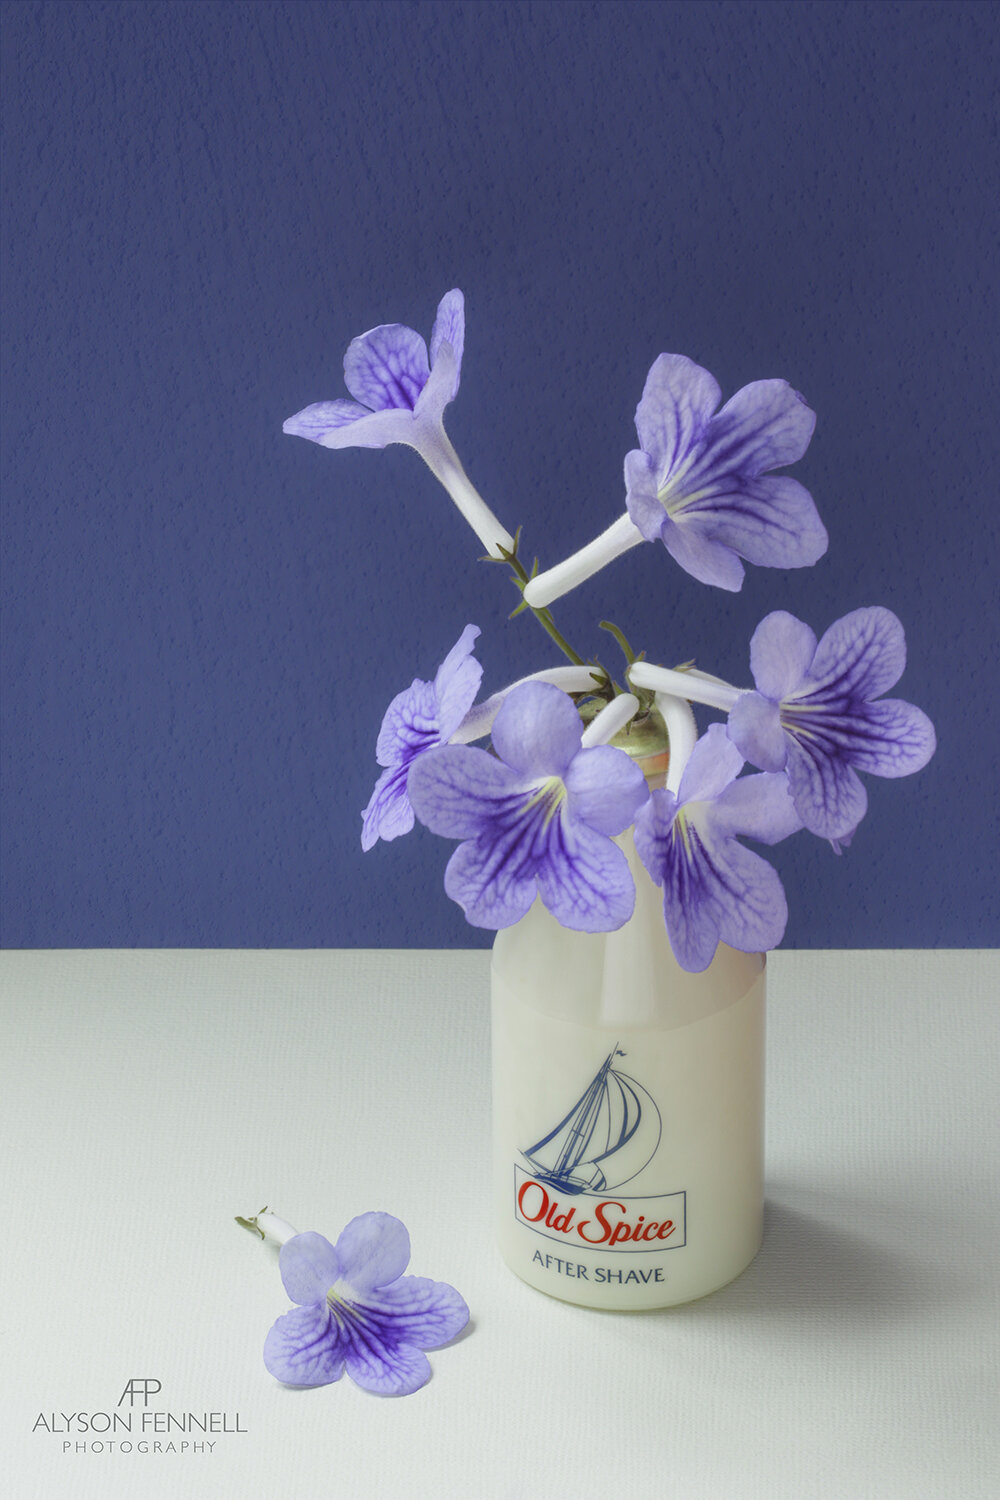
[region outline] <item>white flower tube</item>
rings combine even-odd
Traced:
[[[632,685],[659,693],[664,693],[729,712],[743,691],[719,680],[694,671],[679,671],[665,668],[644,662],[637,662],[629,668],[627,675]]]
[[[253,1216],[245,1218],[237,1216],[236,1221],[243,1227],[253,1230],[265,1240],[280,1247],[300,1232],[282,1219],[265,1208]]]
[[[489,734],[497,714],[505,698],[516,688],[527,682],[545,682],[558,687],[568,694],[594,692],[600,681],[597,668],[569,665],[541,670],[518,680],[471,708],[449,742],[455,744],[466,744]]]
[[[666,790],[676,794],[685,768],[698,737],[697,726],[689,703],[684,699],[658,691],[655,696],[655,704],[665,723],[669,739],[669,761],[666,780]]]
[[[621,693],[599,712],[583,732],[581,744],[584,750],[608,744],[635,716],[640,707],[639,699],[629,693]]]
[[[441,425],[422,429],[419,439],[413,444],[435,476],[446,489],[459,511],[493,558],[501,559],[501,548],[509,552],[514,551],[514,539],[489,508],[469,479],[454,448]]]
[[[559,564],[534,578],[524,588],[524,598],[532,608],[541,609],[580,584],[625,552],[645,539],[626,512],[595,540]]]

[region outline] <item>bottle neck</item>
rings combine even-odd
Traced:
[[[669,763],[669,737],[663,718],[655,708],[651,708],[626,725],[609,743],[626,752],[641,768],[651,789],[663,787]],[[593,700],[580,705],[581,717],[585,723],[596,714],[602,704]]]

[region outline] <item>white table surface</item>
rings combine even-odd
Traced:
[[[652,1314],[601,1314],[564,1305],[523,1286],[498,1261],[489,1230],[488,954],[480,951],[53,951],[2,953],[0,1156],[4,1234],[0,1336],[2,1462],[14,1500],[281,1495],[303,1500],[450,1497],[495,1500],[868,1500],[975,1500],[1000,1493],[997,1206],[1000,955],[994,952],[780,952],[769,959],[768,1208],[765,1245],[754,1265],[732,1286],[692,1306]],[[432,1355],[433,1380],[408,1399],[377,1399],[349,1383],[296,1392],[278,1385],[262,1367],[261,1343],[273,1319],[288,1308],[273,1252],[233,1222],[266,1204],[296,1225],[334,1237],[354,1214],[378,1207],[402,1217],[412,1234],[411,1272],[453,1282],[472,1307],[471,1331]],[[124,1434],[32,1431],[40,1415],[113,1412],[130,1378],[160,1380],[148,1410],[223,1414],[243,1431],[216,1432],[213,1450],[178,1449],[204,1433],[147,1434],[151,1452],[91,1449]]]

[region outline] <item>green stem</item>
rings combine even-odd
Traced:
[[[531,606],[522,600],[522,608],[528,608],[553,641],[574,665],[586,665],[584,659],[571,647],[557,627],[548,608],[538,609]],[[514,537],[514,545],[512,550],[502,549],[504,561],[508,563],[514,574],[514,580],[522,590],[530,577],[519,557],[517,551],[520,538],[520,527]]]

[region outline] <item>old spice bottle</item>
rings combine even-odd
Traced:
[[[636,886],[635,915],[616,933],[591,935],[564,929],[538,901],[518,924],[497,934],[492,960],[494,1182],[496,1227],[501,1255],[516,1275],[543,1292],[585,1306],[624,1310],[648,1309],[691,1301],[727,1284],[750,1264],[762,1240],[765,957],[720,946],[710,967],[698,975],[682,970],[673,956],[663,921],[662,898],[635,853],[630,829],[617,840],[629,860]],[[662,785],[667,761],[663,723],[653,716],[615,741],[640,761],[651,786]]]

